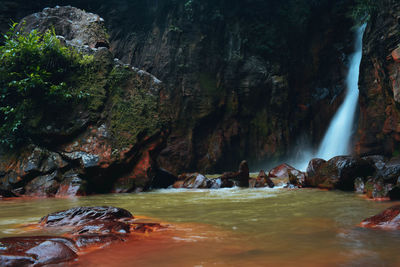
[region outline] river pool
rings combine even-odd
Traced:
[[[98,195],[78,198],[18,199],[0,201],[0,237],[39,234],[30,232],[26,224],[37,222],[41,217],[51,212],[62,210],[77,206],[86,206],[109,205],[124,208],[145,220],[156,221],[168,226],[167,229],[122,243],[112,245],[108,248],[81,255],[78,261],[68,265],[77,266],[400,266],[400,255],[398,251],[400,244],[400,233],[388,231],[364,229],[357,226],[362,220],[398,203],[390,202],[376,202],[367,200],[356,194],[336,191],[324,191],[313,189],[290,190],[279,188],[244,189],[233,188],[217,190],[161,190],[147,193]]]

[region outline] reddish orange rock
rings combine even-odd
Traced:
[[[397,62],[400,62],[400,47],[398,47],[394,50],[393,50],[391,54],[393,59]]]
[[[362,227],[369,228],[386,229],[391,230],[400,230],[400,205],[396,205],[387,209],[381,213],[372,217],[368,218],[361,222],[360,226]]]

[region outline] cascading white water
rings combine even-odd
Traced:
[[[327,160],[333,157],[341,155],[346,155],[350,154],[350,143],[353,130],[354,121],[358,100],[359,92],[358,87],[359,71],[362,55],[362,43],[363,35],[366,27],[366,23],[356,30],[355,51],[350,60],[350,66],[346,81],[346,95],[344,101],[333,118],[316,154],[307,152],[300,160],[298,159],[291,162],[293,166],[301,170],[305,171],[310,159],[315,158],[321,158]]]
[[[347,89],[345,99],[335,115],[325,135],[317,153],[316,157],[327,160],[335,156],[342,155],[347,155],[351,153],[349,146],[351,138],[359,93],[358,87],[359,71],[362,55],[362,40],[366,25],[365,24],[358,28],[356,33],[355,52],[351,57],[349,70],[346,81]]]

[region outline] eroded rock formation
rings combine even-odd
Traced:
[[[363,57],[360,69],[360,79],[359,83],[360,95],[360,120],[358,134],[359,139],[356,148],[356,152],[361,155],[382,154],[390,157],[399,155],[400,151],[400,100],[399,96],[400,88],[400,63],[399,59],[400,35],[399,36],[400,28],[399,22],[400,10],[400,5],[399,1],[384,0],[378,1],[379,7],[376,13],[372,16],[365,33],[364,40]]]
[[[97,15],[72,7],[45,8],[47,9],[23,19],[22,30],[27,31],[34,29],[44,31],[53,26],[56,33],[65,44],[93,56],[94,66],[90,73],[73,73],[81,82],[82,89],[90,95],[89,99],[85,104],[72,105],[69,112],[51,119],[51,114],[44,118],[38,118],[39,126],[29,145],[14,151],[3,150],[0,154],[0,188],[4,190],[13,190],[17,193],[35,196],[52,196],[81,195],[89,193],[125,192],[140,191],[151,187],[166,186],[174,182],[174,178],[157,166],[156,159],[161,149],[165,147],[168,112],[163,107],[167,99],[162,82],[152,75],[115,59],[108,48],[109,44],[104,24],[104,20]],[[163,174],[167,178],[163,184]]]

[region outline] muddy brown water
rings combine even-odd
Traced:
[[[135,216],[152,218],[146,219],[169,225],[167,229],[151,234],[134,237],[128,242],[112,245],[107,248],[80,255],[78,261],[68,264],[75,266],[400,266],[400,255],[398,251],[400,244],[400,233],[395,231],[385,231],[365,229],[356,226],[364,219],[376,214],[398,202],[376,202],[364,199],[356,194],[336,191],[331,192],[310,189],[288,190],[279,188],[245,189],[234,188],[217,190],[162,190],[148,193],[100,195],[76,198],[54,199],[20,199],[0,201],[0,237],[39,234],[49,234],[44,232],[31,231],[27,224],[36,222],[43,216],[49,213],[78,206],[109,205],[124,208],[132,212]]]

